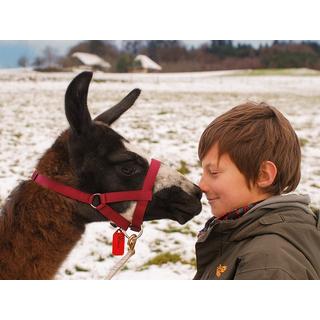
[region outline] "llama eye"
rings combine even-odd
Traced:
[[[138,170],[134,167],[121,167],[121,171],[124,175],[129,176],[134,175],[137,171]]]

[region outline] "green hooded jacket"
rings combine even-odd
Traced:
[[[194,279],[214,279],[218,280],[229,279],[254,279],[258,280],[267,279],[320,279],[320,224],[319,215],[314,213],[309,207],[310,201],[310,196],[291,194],[283,196],[275,196],[262,201],[237,220],[220,220],[212,218],[208,220],[204,230],[200,233],[196,244],[197,272]]]

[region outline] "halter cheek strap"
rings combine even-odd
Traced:
[[[126,230],[130,227],[134,231],[140,231],[143,219],[148,202],[152,200],[152,191],[161,163],[159,160],[152,159],[141,190],[114,192],[100,194],[100,193],[89,194],[68,186],[62,184],[46,177],[35,171],[32,176],[32,180],[43,187],[54,191],[71,199],[91,205],[95,209],[108,219],[124,230]],[[108,203],[122,202],[123,201],[137,201],[137,203],[131,223],[108,205]],[[99,200],[99,204],[96,206],[96,200]]]

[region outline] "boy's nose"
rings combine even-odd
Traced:
[[[198,185],[199,185],[199,186],[203,193],[207,193],[208,190],[203,178],[202,176],[201,178]]]

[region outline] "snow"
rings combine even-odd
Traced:
[[[159,71],[162,70],[162,67],[147,56],[145,55],[137,55],[134,60],[135,61],[137,61],[141,63],[141,67],[144,69],[157,70]]]
[[[110,68],[111,67],[110,63],[109,63],[98,56],[93,54],[81,52],[76,52],[72,54],[72,57],[78,58],[83,64],[90,66],[94,66],[98,65],[106,68]]]
[[[154,158],[161,160],[175,168],[179,168],[182,160],[186,162],[190,173],[186,176],[197,184],[201,174],[197,156],[197,144],[202,132],[212,119],[234,106],[249,100],[269,102],[285,114],[292,123],[299,137],[303,141],[302,154],[302,179],[297,191],[310,194],[313,206],[320,207],[320,138],[320,79],[319,75],[247,76],[237,71],[221,71],[215,72],[164,74],[111,74],[96,72],[90,85],[88,104],[93,117],[116,103],[130,91],[137,87],[143,90],[135,105],[113,126],[122,135]],[[68,126],[64,113],[64,93],[75,73],[39,73],[29,70],[0,70],[0,206],[4,204],[5,199],[20,180],[29,178],[37,161],[42,154],[54,141],[59,133]],[[125,268],[113,279],[192,279],[195,273],[194,263],[196,235],[211,214],[207,202],[203,200],[203,212],[183,226],[173,221],[165,220],[144,223],[144,232],[137,242],[135,255],[130,259]],[[112,256],[110,244],[114,230],[109,223],[94,223],[87,226],[85,233],[59,271],[56,279],[102,279],[120,258]],[[182,260],[161,265],[148,264],[149,260],[162,253],[177,254]]]

